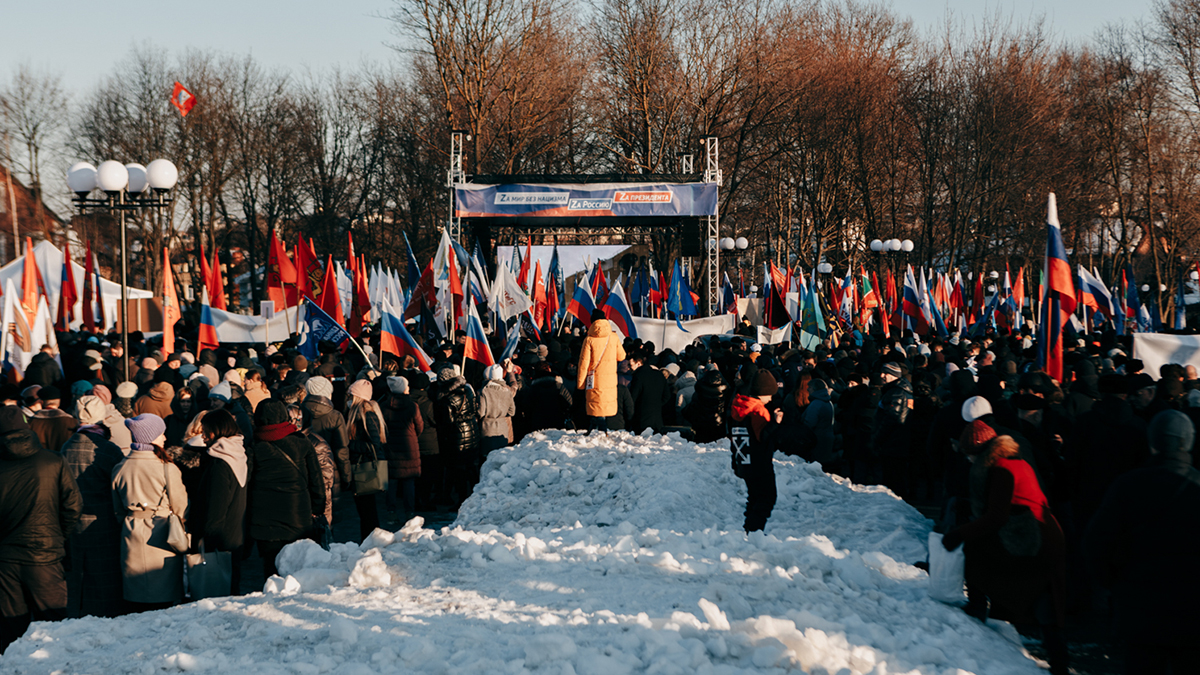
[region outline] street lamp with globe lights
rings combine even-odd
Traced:
[[[86,162],[76,162],[67,172],[67,185],[75,195],[72,199],[82,213],[89,209],[117,212],[121,251],[121,299],[120,310],[123,353],[123,373],[125,380],[129,381],[127,255],[128,251],[125,212],[152,209],[160,211],[169,207],[172,202],[169,192],[176,186],[179,172],[173,163],[165,159],[155,159],[146,166],[136,163],[125,164],[112,160],[103,161],[96,167]],[[97,189],[104,193],[99,198],[89,198],[90,194]]]

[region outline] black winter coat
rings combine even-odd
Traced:
[[[75,480],[82,499],[82,518],[79,529],[83,530],[99,520],[101,529],[115,532],[118,528],[118,522],[113,510],[112,493],[112,478],[115,467],[125,458],[121,450],[103,435],[94,431],[76,431],[63,446],[61,453],[70,474]]]
[[[1131,643],[1183,646],[1192,642],[1200,629],[1200,616],[1193,610],[1200,601],[1200,579],[1195,572],[1195,562],[1200,556],[1200,538],[1195,537],[1200,528],[1200,472],[1193,468],[1191,453],[1155,456],[1152,466],[1133,471],[1116,480],[1090,523],[1083,541],[1084,550],[1093,574],[1102,585],[1112,588],[1118,634]]]
[[[1096,402],[1090,411],[1082,415],[1074,426],[1075,433],[1071,439],[1069,458],[1072,466],[1073,486],[1072,504],[1076,522],[1081,529],[1085,529],[1089,520],[1099,507],[1110,487],[1120,476],[1141,466],[1148,456],[1146,423],[1134,413],[1132,406],[1126,401],[1110,395]]]
[[[248,506],[251,537],[259,540],[288,541],[297,539],[305,534],[312,524],[312,515],[325,513],[325,490],[320,467],[313,446],[298,432],[272,442],[257,441],[248,450],[251,465]]]
[[[648,427],[657,432],[665,426],[663,414],[664,406],[673,405],[671,389],[662,371],[643,365],[633,372],[629,389],[634,403],[634,417],[628,426],[631,431],[639,433]]]
[[[62,456],[43,449],[32,431],[21,429],[0,437],[0,562],[41,565],[56,563],[64,557],[66,537],[73,532],[80,520],[83,500]]]
[[[53,385],[63,380],[62,370],[50,355],[44,352],[39,352],[32,359],[22,380],[23,387],[38,385],[44,387]]]
[[[700,443],[712,442],[727,436],[726,426],[731,397],[730,387],[718,370],[706,372],[697,383],[690,403],[684,411],[684,416],[691,425],[695,442]]]
[[[426,389],[410,388],[410,397],[420,412],[424,426],[418,437],[418,446],[421,455],[439,455],[438,433],[436,419],[432,402]],[[422,374],[417,373],[421,377],[426,377]]]
[[[239,485],[231,467],[225,460],[206,455],[208,461],[204,462],[194,492],[189,490],[189,507],[187,530],[197,538],[203,538],[205,551],[238,551],[245,541],[244,523],[248,499],[248,486]]]
[[[623,384],[617,383],[617,413],[613,416],[609,418],[608,424],[609,430],[623,430],[627,429],[629,421],[633,419],[634,409],[632,397],[627,386]]]
[[[476,394],[461,375],[447,382],[439,382],[435,395],[436,399],[435,415],[440,451],[451,456],[448,460],[457,455],[474,453],[479,449],[481,434]]]
[[[335,408],[329,398],[320,396],[310,395],[303,400],[304,424],[308,430],[322,437],[329,445],[340,474],[340,480],[343,487],[348,486],[351,476],[349,452],[349,433],[343,414]]]
[[[878,457],[897,458],[908,458],[910,449],[910,427],[908,419],[913,407],[913,395],[911,385],[907,379],[901,378],[884,386],[875,415],[872,438],[874,451]]]
[[[534,380],[517,394],[515,401],[518,414],[517,434],[521,436],[536,431],[547,429],[560,429],[564,427],[573,402],[572,393],[553,376],[545,376]]]

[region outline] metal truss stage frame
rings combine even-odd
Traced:
[[[703,262],[706,308],[709,316],[713,315],[719,305],[721,287],[719,275],[720,237],[719,199],[722,176],[719,166],[719,140],[715,137],[706,137],[700,141],[704,155],[704,171],[693,172],[693,155],[680,155],[680,173],[660,174],[535,174],[467,175],[463,169],[465,141],[470,140],[466,132],[456,131],[451,134],[450,162],[446,185],[449,190],[449,218],[446,226],[452,239],[461,243],[464,228],[487,228],[489,233],[496,229],[515,234],[581,237],[600,235],[617,235],[641,238],[661,234],[665,228],[673,232],[693,224],[703,238],[699,243]],[[564,217],[459,217],[456,199],[456,188],[463,185],[564,184],[587,185],[624,183],[649,183],[683,185],[707,183],[716,185],[717,197],[713,215],[695,216],[646,216],[634,217],[603,215],[588,215]]]

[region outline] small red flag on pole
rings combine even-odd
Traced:
[[[171,103],[180,111],[181,116],[185,117],[195,105],[196,101],[195,96],[178,81],[174,83],[174,88],[171,97]]]

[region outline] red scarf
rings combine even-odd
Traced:
[[[297,428],[291,421],[263,426],[255,430],[255,439],[259,441],[269,442],[273,442],[283,438],[293,433],[297,433]]]

